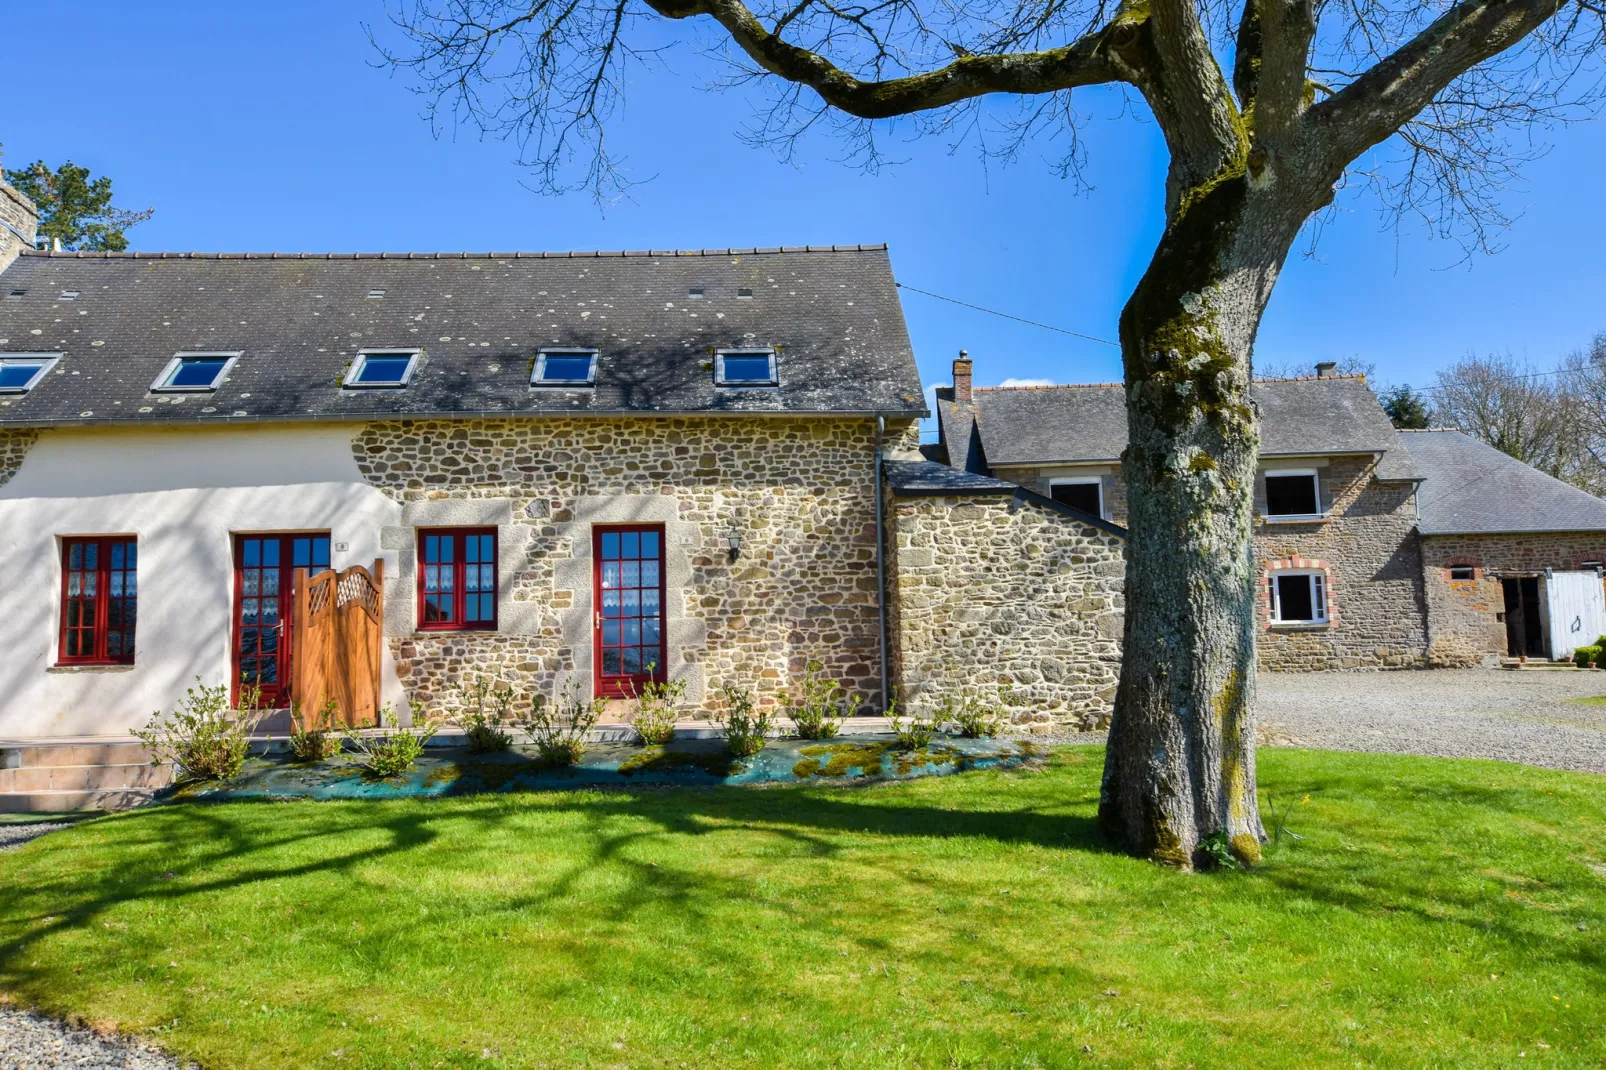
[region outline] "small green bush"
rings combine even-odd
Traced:
[[[504,751],[512,746],[512,735],[505,729],[511,720],[511,711],[515,696],[513,688],[505,684],[493,684],[482,675],[477,676],[473,684],[463,684],[460,688],[461,710],[458,723],[465,733],[465,741],[470,752],[477,753]]]
[[[682,679],[660,683],[649,679],[638,695],[631,684],[633,711],[630,720],[642,743],[648,745],[661,745],[670,741],[674,734],[676,718],[686,690],[686,681]],[[657,665],[649,662],[646,673],[651,676]]]
[[[439,724],[433,720],[407,728],[399,727],[395,714],[387,703],[381,712],[381,726],[386,730],[383,736],[363,737],[356,728],[344,728],[346,738],[365,777],[375,780],[394,779],[411,770],[423,752],[428,742],[438,732]]]
[[[1586,646],[1575,649],[1573,660],[1577,666],[1587,668],[1592,663],[1600,659],[1602,655],[1602,646]]]
[[[896,747],[900,750],[917,750],[927,747],[936,735],[938,724],[935,718],[916,712],[906,719],[898,714],[898,699],[895,696],[888,706],[886,715],[890,720]]]
[[[823,664],[810,659],[806,664],[795,702],[787,707],[787,712],[799,736],[805,739],[822,740],[834,737],[841,728],[841,718],[854,716],[862,700],[856,695],[848,695],[837,681],[822,679]]]
[[[748,757],[759,752],[764,745],[766,737],[772,728],[773,717],[768,709],[756,709],[752,693],[728,684],[722,688],[723,700],[723,711],[719,718],[725,730],[727,751],[734,757]]]
[[[197,677],[195,687],[189,688],[179,706],[169,715],[157,710],[145,728],[130,731],[148,747],[154,764],[171,764],[177,767],[177,780],[191,782],[225,780],[237,777],[247,756],[250,738],[266,713],[260,706],[260,688],[242,684],[238,709],[231,707],[227,685],[207,686]]]
[[[341,743],[331,732],[337,711],[336,702],[332,698],[326,701],[320,712],[309,719],[304,728],[295,728],[302,723],[297,707],[292,702],[292,731],[288,741],[294,761],[306,763],[320,761],[332,757],[341,750]]]
[[[585,703],[579,696],[579,684],[571,682],[554,701],[548,702],[545,696],[538,693],[533,696],[527,716],[519,723],[529,734],[542,759],[554,765],[573,765],[582,760],[586,751],[587,737],[598,721],[605,707],[605,700],[599,697]]]
[[[959,733],[966,738],[993,738],[999,735],[1008,723],[1008,717],[1000,706],[985,702],[967,688],[956,696],[951,692],[944,695],[934,716],[939,724],[953,724]]]

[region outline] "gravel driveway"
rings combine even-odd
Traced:
[[[63,1068],[78,1070],[182,1070],[182,1065],[157,1049],[127,1037],[103,1037],[88,1029],[70,1027],[56,1020],[45,1018],[9,1005],[0,1004],[0,1070],[33,1070]]]
[[[1503,760],[1559,769],[1606,773],[1606,703],[1586,704],[1567,700],[1606,694],[1606,672],[1554,670],[1496,670],[1472,669],[1290,674],[1259,674],[1258,711],[1264,743],[1344,750]]]

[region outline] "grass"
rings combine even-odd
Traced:
[[[0,991],[49,1011],[139,1030],[209,1067],[762,1066],[1600,1066],[1606,1052],[1606,778],[1487,763],[1297,751],[1263,751],[1260,782],[1302,840],[1285,838],[1258,870],[1186,876],[1103,850],[1093,825],[1102,751],[1079,746],[1058,751],[1042,771],[976,773],[875,787],[571,792],[381,802],[191,804],[88,821],[0,857]]]

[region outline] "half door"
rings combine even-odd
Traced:
[[[596,695],[609,698],[627,698],[639,692],[643,683],[666,680],[664,532],[662,525],[594,527],[594,655]]]
[[[312,533],[235,535],[235,588],[233,622],[233,695],[238,701],[241,685],[260,687],[263,707],[286,708],[293,697],[291,693],[293,578],[295,568],[306,568],[309,576],[330,569],[330,538],[326,533]]]

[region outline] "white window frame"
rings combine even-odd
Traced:
[[[1330,623],[1330,593],[1327,573],[1320,569],[1280,569],[1268,573],[1268,595],[1270,606],[1270,623],[1274,625],[1325,625]],[[1281,615],[1279,580],[1293,577],[1304,577],[1313,585],[1312,604],[1316,616],[1310,619],[1284,619]]]
[[[0,364],[30,364],[35,363],[39,365],[34,375],[21,387],[0,387],[0,395],[14,396],[27,394],[37,387],[61,358],[61,353],[20,353],[2,352],[0,356]]]
[[[151,393],[214,393],[228,377],[242,352],[181,352],[174,355],[149,387]],[[210,384],[202,386],[180,386],[168,385],[170,379],[176,375],[186,360],[224,358],[225,362]]]
[[[747,347],[715,350],[715,385],[726,388],[737,389],[773,389],[778,387],[778,363],[776,350],[772,347]],[[768,358],[769,376],[768,381],[744,380],[727,381],[725,376],[724,361],[726,356],[752,357],[764,356]]]
[[[582,347],[545,347],[538,350],[536,360],[531,372],[530,386],[534,389],[569,389],[595,386],[599,362],[599,352],[596,348]],[[547,356],[574,357],[583,355],[589,356],[590,360],[587,376],[584,380],[553,379],[549,380],[544,378]]]
[[[416,371],[422,351],[416,348],[398,347],[377,347],[369,349],[361,349],[345,374],[341,385],[343,389],[357,390],[380,389],[405,389]],[[400,381],[373,383],[359,383],[358,379],[369,357],[392,357],[404,355],[409,359]]]
[[[1105,518],[1103,494],[1103,478],[1099,476],[1086,476],[1082,477],[1050,477],[1049,482],[1050,492],[1049,496],[1052,500],[1052,487],[1066,485],[1095,485],[1098,489],[1098,508],[1095,515],[1101,519]]]
[[[1309,477],[1312,482],[1314,498],[1318,511],[1313,513],[1297,514],[1274,514],[1270,512],[1269,486],[1266,486],[1266,509],[1263,515],[1263,519],[1274,522],[1283,521],[1306,521],[1326,518],[1327,512],[1322,508],[1321,485],[1319,470],[1315,468],[1299,468],[1297,469],[1271,469],[1264,472],[1263,479],[1280,478]]]

